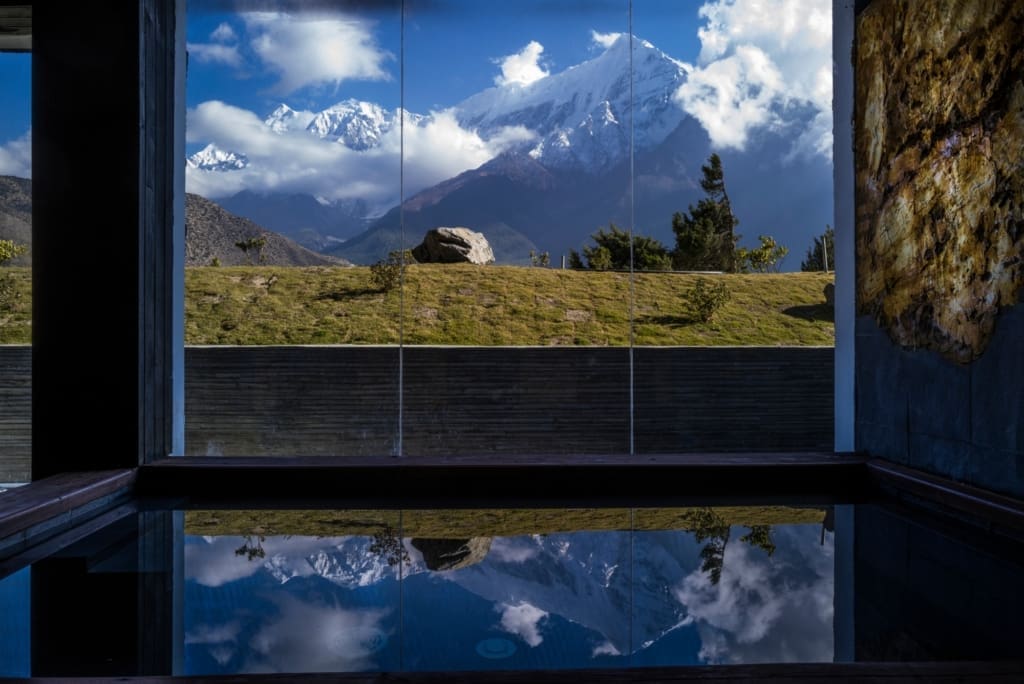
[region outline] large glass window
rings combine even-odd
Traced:
[[[31,295],[32,231],[31,94],[31,51],[7,51],[11,44],[0,41],[0,179],[0,377],[0,493],[11,485],[27,482],[31,476],[31,348],[32,300]]]
[[[205,455],[286,454],[430,456],[457,453],[640,453],[828,448],[832,439],[832,315],[826,292],[832,275],[813,272],[831,217],[831,4],[820,0],[798,11],[786,3],[661,1],[480,3],[461,0],[238,5],[192,0],[188,5],[186,452]]]

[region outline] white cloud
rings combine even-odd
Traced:
[[[517,53],[500,58],[496,61],[500,66],[502,73],[493,80],[499,87],[511,85],[527,85],[548,76],[550,72],[544,69],[539,62],[544,47],[538,41],[531,41]]]
[[[0,175],[8,175],[31,179],[32,160],[31,127],[24,135],[0,146]]]
[[[383,622],[390,611],[378,609],[345,609],[336,605],[314,605],[286,595],[275,598],[281,615],[275,622],[262,626],[250,641],[250,660],[244,668],[249,671],[284,672],[317,672],[371,670],[376,667],[373,656],[387,640],[388,634],[383,628]]]
[[[547,612],[527,603],[523,602],[515,605],[501,603],[498,608],[502,613],[500,624],[504,630],[521,638],[531,647],[539,646],[543,641],[539,628],[539,622],[548,616]]]
[[[805,120],[810,107],[810,122],[794,144],[793,154],[820,154],[831,159],[832,112],[831,4],[829,0],[715,0],[702,5],[700,13],[707,23],[698,31],[702,47],[698,63],[675,95],[676,101],[703,124],[716,147],[744,149],[751,134],[757,130],[787,127],[801,115]]]
[[[237,41],[237,35],[232,27],[227,23],[223,21],[210,35],[210,40],[221,43],[232,43]]]
[[[403,160],[399,126],[393,127],[383,135],[379,145],[360,152],[316,138],[301,128],[276,133],[253,112],[218,101],[207,101],[188,111],[188,142],[205,143],[212,142],[222,149],[245,154],[250,162],[244,169],[226,172],[209,172],[186,168],[187,190],[211,198],[228,196],[245,189],[261,192],[299,192],[334,200],[362,197],[377,210],[385,210],[398,202],[400,172],[404,173],[406,197],[462,172],[479,166],[514,144],[533,139],[534,135],[523,127],[507,127],[486,140],[475,131],[462,128],[450,110],[435,112],[417,123],[406,117]]]
[[[372,26],[369,22],[341,15],[318,16],[313,14],[293,15],[281,13],[256,12],[245,14],[247,31],[253,35],[251,43],[252,49],[266,66],[281,77],[273,90],[279,94],[288,94],[307,86],[338,85],[349,79],[372,80],[390,80],[391,76],[383,65],[394,57],[378,45],[371,31]]]
[[[489,554],[498,561],[508,563],[522,563],[535,558],[539,555],[540,551],[536,544],[532,545],[528,543],[533,538],[515,538],[497,537],[492,540]]]
[[[834,577],[831,541],[823,548],[818,546],[816,526],[779,526],[772,529],[777,552],[771,558],[734,538],[726,547],[720,583],[712,584],[707,574],[699,569],[687,576],[673,593],[694,620],[701,638],[700,658],[705,662],[830,661],[833,655],[833,636],[832,632]]]
[[[604,33],[602,34],[592,29],[591,34],[592,41],[597,45],[605,49],[610,48],[623,34],[619,32]]]
[[[236,641],[237,637],[241,630],[241,625],[236,620],[225,624],[216,626],[206,625],[200,625],[187,632],[185,636],[185,645],[198,644],[216,644]]]
[[[213,43],[187,43],[187,50],[190,57],[200,63],[220,64],[236,68],[242,66],[242,57],[237,47]]]
[[[617,647],[609,641],[605,641],[597,646],[592,651],[591,656],[596,657],[606,655],[617,656],[622,654]]]

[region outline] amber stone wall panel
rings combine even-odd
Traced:
[[[1000,309],[1019,301],[1024,268],[1024,0],[875,0],[857,18],[855,46],[856,110],[855,118],[857,297],[858,313],[871,316],[902,347],[930,349],[961,363],[971,362],[985,351]]]

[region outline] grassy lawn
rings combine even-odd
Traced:
[[[833,345],[832,309],[824,305],[823,289],[833,276],[819,273],[756,275],[708,275],[708,282],[724,282],[732,295],[726,305],[707,324],[697,320],[687,296],[698,276],[667,273],[639,273],[631,284],[629,274],[501,266],[443,265],[413,265],[406,269],[404,291],[382,292],[371,283],[369,268],[201,267],[186,270],[186,343],[191,344],[396,344],[401,333],[406,344],[505,345],[629,345],[631,333],[631,299],[634,342],[638,345]],[[0,304],[0,343],[28,343],[31,335],[31,273],[25,268],[3,268],[0,275],[13,283],[13,295]]]
[[[252,535],[274,536],[291,535],[330,537],[353,535],[372,535],[384,528],[400,531],[403,537],[460,539],[478,536],[513,536],[577,531],[634,530],[695,530],[693,514],[702,510],[690,508],[642,508],[631,511],[627,508],[607,509],[496,509],[474,510],[288,510],[272,511],[250,510],[205,510],[187,511],[185,518],[185,532],[191,535],[237,536]],[[750,507],[717,507],[712,509],[728,525],[821,524],[825,515],[824,509],[775,506],[754,506]]]

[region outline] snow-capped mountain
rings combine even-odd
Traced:
[[[287,219],[275,228],[313,248],[326,250],[357,263],[374,263],[405,240],[417,241],[426,230],[441,225],[465,225],[509,246],[504,252],[494,249],[499,263],[524,263],[531,248],[561,256],[584,247],[596,230],[614,222],[672,245],[671,216],[701,199],[700,168],[713,148],[704,127],[673,100],[691,68],[642,39],[624,33],[593,58],[525,85],[511,84],[487,88],[438,113],[418,114],[350,98],[318,112],[300,111],[281,103],[263,122],[269,129],[282,136],[307,135],[323,145],[343,145],[355,154],[335,156],[347,163],[361,164],[360,153],[368,153],[367,163],[398,153],[396,149],[374,152],[403,124],[425,140],[450,129],[463,140],[474,134],[492,159],[440,180],[423,175],[405,174],[404,196],[350,198],[365,208],[323,221],[299,218],[324,212],[292,212],[298,195],[292,186],[289,197],[244,186],[231,210],[267,224],[267,209],[256,205],[274,204],[272,213]],[[824,158],[793,157],[790,139],[765,134],[742,150],[719,149],[744,245],[760,234],[770,234],[795,254],[832,219],[831,162]],[[190,173],[253,171],[242,149],[230,153],[211,145],[189,159]]]
[[[222,150],[214,144],[210,143],[200,151],[187,158],[186,163],[191,168],[207,171],[226,172],[245,168],[249,164],[247,156],[243,153]]]
[[[309,125],[313,115],[308,112],[300,112],[293,109],[286,104],[282,103],[264,120],[264,124],[277,133],[284,133],[297,128],[304,128]]]
[[[639,150],[661,143],[686,116],[670,99],[686,77],[688,67],[644,40],[623,34],[597,57],[526,85],[513,84],[489,88],[458,103],[452,110],[460,124],[487,139],[507,127],[522,127],[537,136],[523,148],[535,159],[553,168],[578,168],[597,173],[627,156],[631,139]],[[263,123],[279,134],[301,129],[322,140],[339,143],[359,152],[378,146],[385,134],[403,122],[405,126],[422,126],[434,116],[386,109],[375,103],[348,99],[315,113],[300,112],[283,103],[267,116]],[[215,152],[229,156],[212,145],[194,157],[193,168],[213,169],[206,159]],[[216,158],[220,169],[245,167],[228,165],[235,160]]]
[[[490,88],[468,98],[454,107],[462,126],[478,130],[484,137],[503,126],[522,126],[539,135],[540,141],[532,145],[528,154],[551,168],[576,168],[594,173],[604,169],[628,156],[631,137],[636,148],[645,149],[660,143],[679,125],[686,114],[670,99],[687,76],[687,67],[644,40],[624,34],[597,57],[524,86],[510,85]]]

